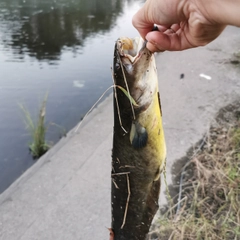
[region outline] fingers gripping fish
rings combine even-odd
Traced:
[[[113,140],[112,163],[112,234],[115,240],[143,240],[148,232],[153,218],[158,208],[158,199],[160,188],[160,174],[164,166],[166,155],[166,149],[162,121],[162,117],[160,101],[158,89],[158,82],[154,56],[146,47],[146,43],[140,38],[131,39],[127,38],[119,38],[116,43],[114,52],[113,73],[115,87],[114,94],[114,129]]]

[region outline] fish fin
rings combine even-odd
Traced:
[[[160,93],[158,91],[158,100],[160,109],[160,113],[162,117],[162,111],[160,97]]]
[[[142,125],[135,121],[136,122],[132,122],[132,124],[130,134],[130,141],[133,147],[136,149],[142,148],[146,146],[148,138],[148,134],[147,131]]]

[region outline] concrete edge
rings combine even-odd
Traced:
[[[87,127],[89,121],[93,121],[93,120],[101,109],[105,107],[105,105],[112,103],[112,98],[113,94],[112,93],[109,95],[103,100],[99,103],[97,105],[89,114],[85,116],[83,120],[81,121],[66,134],[66,137],[61,138],[55,145],[42,156],[29,168],[18,178],[3,192],[0,195],[0,204],[1,204],[6,201],[9,197],[11,195],[16,191],[20,185],[25,183],[28,180],[43,166],[50,161],[50,157],[51,158],[63,147],[68,143],[71,138],[78,134],[80,129]],[[76,130],[80,122],[82,122],[81,127],[80,125],[78,131],[76,131]]]

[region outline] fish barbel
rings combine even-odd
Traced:
[[[124,37],[118,39],[115,45],[113,66],[114,92],[114,129],[113,140],[112,163],[112,230],[114,234],[114,240],[140,240],[145,239],[154,216],[158,208],[158,200],[160,188],[160,175],[165,163],[166,155],[166,150],[162,120],[162,115],[158,87],[158,81],[154,55],[146,48],[146,43],[139,37],[132,39]]]

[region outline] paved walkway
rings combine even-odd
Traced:
[[[109,239],[107,227],[111,226],[110,209],[110,182],[113,116],[112,109],[112,96],[110,96],[86,118],[77,133],[71,132],[55,146],[32,167],[28,170],[0,196],[0,240],[88,240],[92,239],[105,240]],[[222,107],[235,100],[240,98],[240,66],[231,64],[230,60],[235,59],[234,53],[240,54],[240,29],[229,27],[217,40],[206,47],[180,52],[165,52],[157,56],[157,62],[159,77],[159,81],[164,119],[165,132],[168,150],[167,171],[169,184],[171,181],[171,167],[176,160],[184,156],[187,150],[200,139],[207,130],[217,111]],[[162,192],[160,201],[162,205],[166,200]],[[200,77],[201,73],[211,77],[211,79]],[[180,79],[180,74],[184,74],[184,78]]]

